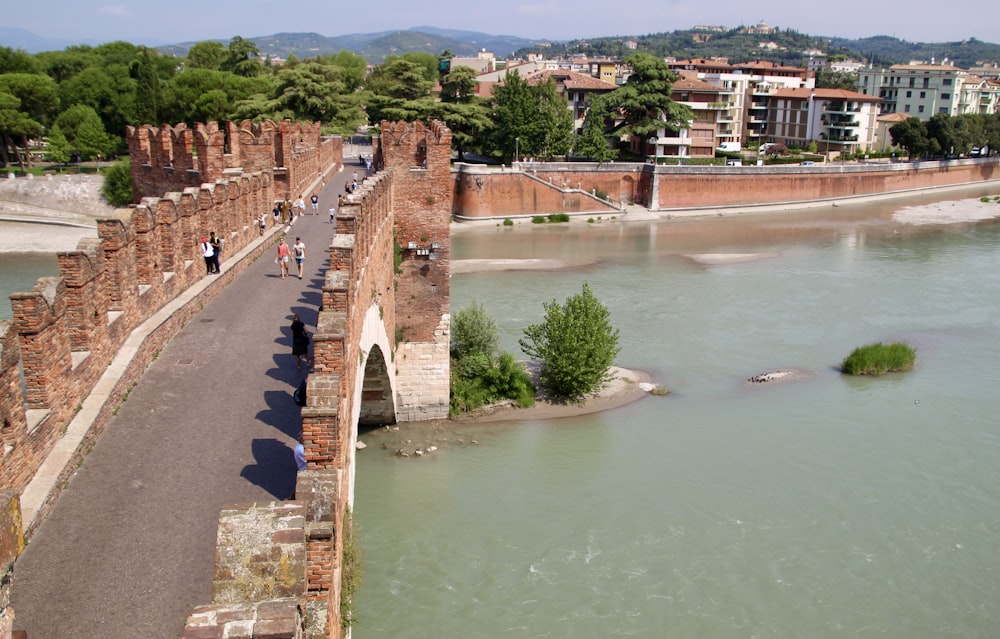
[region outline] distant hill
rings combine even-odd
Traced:
[[[945,57],[956,66],[963,68],[974,66],[980,61],[1000,61],[1000,45],[973,40],[949,43],[912,43],[888,36],[877,36],[858,40],[802,34],[785,28],[766,35],[742,33],[737,28],[719,32],[687,30],[636,36],[617,36],[574,40],[543,47],[533,45],[514,52],[517,57],[524,57],[529,53],[541,53],[548,56],[578,53],[594,56],[621,58],[637,51],[647,52],[658,57],[670,56],[680,59],[721,56],[736,62],[763,60],[791,66],[806,66],[810,50],[819,50],[832,57],[860,59],[882,65],[905,63],[916,60],[941,62]]]
[[[461,56],[470,56],[483,49],[493,52],[498,58],[505,58],[519,49],[533,45],[537,41],[509,36],[497,36],[483,33],[427,27],[417,27],[409,30],[335,36],[324,36],[317,33],[281,33],[263,36],[244,37],[257,45],[262,55],[283,58],[293,55],[301,59],[336,53],[345,50],[353,52],[363,57],[371,64],[381,63],[388,55],[400,55],[407,52],[425,52],[437,55],[446,50]],[[177,44],[157,47],[160,52],[183,57],[195,42]],[[229,40],[218,40],[226,45]]]
[[[469,31],[420,26],[406,30],[327,36],[316,33],[281,33],[244,38],[255,42],[263,55],[284,58],[290,55],[303,59],[347,50],[362,56],[371,64],[381,63],[386,56],[412,52],[439,54],[446,50],[460,56],[472,56],[482,50],[490,51],[499,58],[523,57],[532,52],[548,56],[576,53],[621,59],[638,50],[660,57],[672,56],[680,59],[698,57],[724,56],[735,62],[762,60],[795,66],[806,66],[809,56],[806,51],[817,49],[833,57],[861,59],[880,66],[917,60],[941,62],[946,59],[960,68],[975,66],[979,61],[1000,62],[1000,45],[972,39],[945,43],[915,43],[888,36],[853,39],[807,35],[786,28],[767,35],[740,33],[738,28],[715,32],[688,30],[641,35],[579,39],[566,42],[534,40]],[[60,40],[42,37],[21,29],[0,27],[0,45],[33,53],[61,49],[74,44],[99,44],[95,42]],[[175,56],[184,56],[195,42],[161,45],[151,42],[138,42]],[[229,39],[218,41],[228,45]]]

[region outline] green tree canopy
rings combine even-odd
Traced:
[[[253,41],[243,39],[241,36],[234,36],[229,43],[226,57],[221,66],[223,71],[228,71],[240,76],[253,77],[260,75],[263,69],[259,61],[259,49]]]
[[[635,53],[623,61],[632,71],[623,85],[600,98],[601,105],[607,112],[617,114],[617,123],[612,132],[616,135],[632,135],[645,138],[662,128],[676,130],[688,127],[694,116],[687,106],[673,102],[670,97],[673,83],[676,77],[663,60],[644,53]]]
[[[468,306],[463,308],[456,312],[452,319],[450,342],[450,353],[452,358],[459,359],[475,354],[484,354],[491,357],[497,350],[499,345],[499,333],[496,323],[482,304],[475,300]]]
[[[620,349],[618,345],[619,333],[610,323],[610,311],[593,294],[586,282],[581,293],[570,297],[561,305],[554,300],[544,305],[545,317],[542,323],[528,326],[519,342],[524,353],[540,363],[540,383],[556,397],[571,401],[580,401],[587,395],[599,390],[609,379],[609,371]]]
[[[464,152],[483,139],[488,133],[492,125],[488,104],[476,94],[476,73],[471,67],[459,66],[452,69],[444,78],[442,83],[441,100],[431,114],[432,117],[443,120],[452,131],[452,142],[460,160],[464,158]]]
[[[98,114],[90,107],[86,105],[77,105],[65,111],[57,119],[56,124],[67,141],[71,150],[79,151],[83,160],[94,160],[101,156],[107,156],[114,152],[115,143],[108,135]]]
[[[221,70],[223,64],[228,57],[229,53],[225,45],[217,41],[202,41],[193,45],[188,51],[186,58],[186,69],[200,69]]]
[[[926,124],[916,117],[910,117],[891,126],[889,130],[893,145],[906,149],[909,157],[921,157],[927,153],[931,146],[928,135]]]
[[[568,152],[572,142],[573,128],[572,115],[564,98],[559,95],[552,80],[548,78],[544,83],[531,85],[515,71],[507,74],[502,85],[495,87],[494,93],[493,128],[489,143],[488,153],[499,160],[514,159],[515,155],[548,159]]]
[[[605,120],[607,116],[607,110],[596,108],[592,104],[588,111],[584,122],[582,134],[576,144],[575,149],[576,154],[590,159],[597,162],[607,162],[615,159],[618,154],[617,150],[611,147],[605,134]]]

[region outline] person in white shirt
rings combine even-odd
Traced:
[[[303,278],[303,267],[306,254],[306,249],[304,244],[298,236],[295,243],[292,248],[298,271],[298,276],[300,280]]]

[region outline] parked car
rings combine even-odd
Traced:
[[[810,161],[806,160],[808,161],[802,161],[799,166],[812,166],[816,164],[814,161]]]

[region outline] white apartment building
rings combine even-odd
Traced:
[[[818,150],[828,155],[836,153],[866,151],[871,150],[876,136],[879,98],[841,89],[804,89],[780,89],[770,95],[767,124],[768,141],[784,143],[789,146],[804,146],[812,141],[817,142]]]

